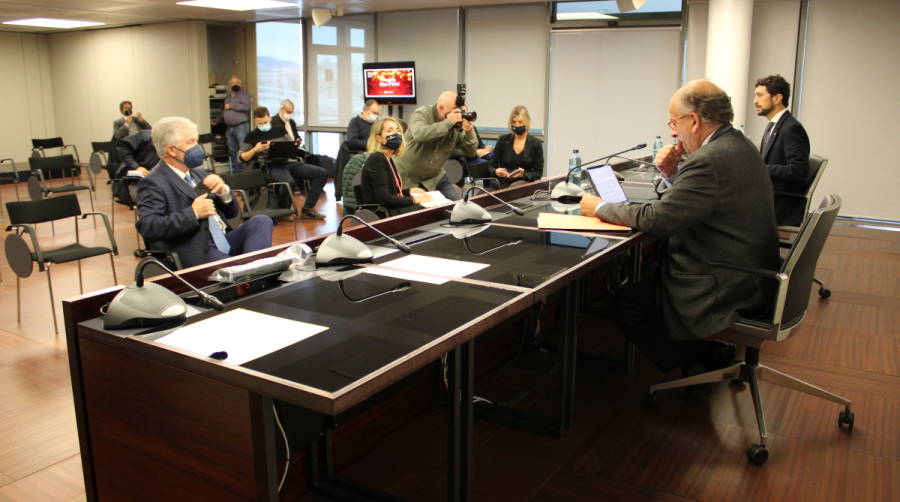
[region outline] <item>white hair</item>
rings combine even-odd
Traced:
[[[192,129],[197,130],[198,128],[196,124],[184,117],[171,116],[162,118],[153,125],[151,135],[153,143],[159,157],[164,158],[166,151],[166,146],[178,144],[182,140],[184,131]]]
[[[283,108],[288,105],[292,106],[290,107],[295,107],[294,103],[289,99],[285,99],[280,103],[281,108]]]

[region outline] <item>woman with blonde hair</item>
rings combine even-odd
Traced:
[[[406,151],[400,122],[392,117],[384,117],[374,123],[367,144],[369,155],[361,172],[361,204],[379,204],[386,208],[389,216],[421,209],[420,202],[427,202],[430,198],[425,191],[419,188],[408,189],[403,186],[402,178],[394,164],[394,158]]]
[[[544,158],[542,141],[528,134],[531,122],[531,118],[526,107],[518,104],[511,112],[508,123],[511,133],[500,136],[493,151],[493,156],[490,162],[490,169],[493,175],[498,178],[503,189],[516,181],[523,181],[530,182],[543,177]]]

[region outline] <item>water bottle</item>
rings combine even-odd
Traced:
[[[661,136],[656,136],[654,142],[652,153],[651,162],[655,162],[657,155],[662,149],[664,145]]]
[[[578,149],[573,149],[572,153],[569,158],[569,163],[568,168],[569,175],[568,181],[579,186],[582,186],[583,180],[582,170],[580,166],[582,162],[580,153]]]
[[[469,189],[473,186],[473,178],[470,176],[466,176],[464,179],[464,183],[462,189],[462,195],[464,196]]]

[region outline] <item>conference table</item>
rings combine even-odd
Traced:
[[[548,179],[494,192],[524,211],[521,217],[486,194],[469,199],[491,211],[494,221],[485,225],[457,227],[448,224],[448,205],[373,222],[373,226],[410,246],[412,253],[405,256],[370,229],[360,225],[343,231],[371,245],[377,252],[373,263],[285,273],[275,285],[259,292],[237,285],[238,298],[228,302],[223,313],[196,306],[182,327],[147,333],[147,329],[104,330],[100,310],[121,288],[110,288],[64,301],[65,324],[86,493],[88,500],[276,500],[281,468],[277,459],[279,437],[275,403],[284,403],[321,418],[308,430],[310,462],[307,474],[309,486],[329,496],[354,498],[338,488],[328,462],[327,419],[353,410],[415,372],[445,356],[448,374],[448,501],[471,501],[474,343],[477,337],[547,298],[558,295],[564,313],[558,414],[538,421],[559,436],[572,426],[578,318],[585,278],[602,267],[627,263],[630,276],[639,274],[644,248],[653,239],[634,231],[602,233],[540,230],[537,226],[538,213],[572,211],[574,207],[530,198],[535,190],[548,188]],[[219,360],[207,353],[166,342],[178,334],[232,332],[251,346],[279,333],[298,333],[312,326],[319,331],[239,361]],[[274,255],[289,247],[285,245],[181,271],[180,276],[198,286],[210,286],[209,274],[217,269]],[[150,280],[182,294],[187,290],[171,277],[160,276]],[[303,241],[315,250],[325,235]],[[324,467],[319,463],[321,447],[326,449]]]

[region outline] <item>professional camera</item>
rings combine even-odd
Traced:
[[[466,105],[466,96],[467,92],[466,88],[466,84],[462,83],[457,83],[457,92],[456,105],[458,108]],[[477,117],[477,112],[473,110],[471,111],[466,111],[462,112],[462,118],[468,121],[472,122],[476,121]]]

